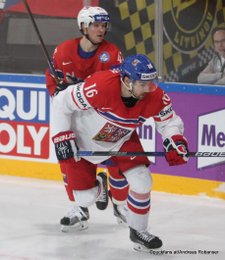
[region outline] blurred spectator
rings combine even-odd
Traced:
[[[200,72],[197,79],[198,83],[209,84],[214,84],[221,85],[225,84],[225,32],[225,27],[223,28],[216,27],[212,32],[212,37],[214,48],[215,53],[213,57],[208,64],[204,70]]]

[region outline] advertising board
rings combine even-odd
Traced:
[[[0,74],[0,173],[6,174],[27,176],[50,179],[60,179],[61,177],[54,150],[51,140],[51,101],[45,86],[45,76],[39,76],[8,74]],[[188,140],[190,152],[225,152],[225,88],[221,86],[204,86],[190,84],[172,83],[160,83],[161,87],[167,92],[172,101],[174,110],[183,119],[185,128],[184,134]],[[225,177],[225,157],[191,157],[187,164],[175,167],[169,167],[164,157],[149,157],[152,163],[150,167],[151,171],[155,176],[166,177],[173,177],[177,180],[181,180],[186,183],[189,190],[188,181],[191,181],[200,187],[199,180],[213,187],[224,187]],[[161,136],[157,133],[153,119],[150,118],[141,126],[137,130],[145,151],[163,151]],[[160,188],[166,191],[168,185],[166,181],[161,181]],[[225,198],[225,192],[223,188],[220,195]]]

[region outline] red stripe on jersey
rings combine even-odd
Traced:
[[[85,110],[82,108],[81,108],[74,97],[73,93],[74,91],[74,87],[71,92],[72,99],[77,107],[81,110]]]

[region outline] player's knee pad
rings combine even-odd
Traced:
[[[85,190],[74,190],[73,192],[75,199],[75,200],[79,206],[86,207],[88,207],[94,204],[96,201],[97,196],[98,192],[98,187],[93,187],[93,188]]]
[[[126,176],[126,177],[130,187],[130,191],[131,190],[140,194],[147,193],[151,191],[152,185],[152,178],[150,172],[146,166],[142,165],[134,168],[130,169],[123,174]]]

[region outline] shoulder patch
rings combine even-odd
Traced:
[[[110,59],[110,54],[107,52],[101,52],[99,55],[99,60],[104,63],[109,61]]]

